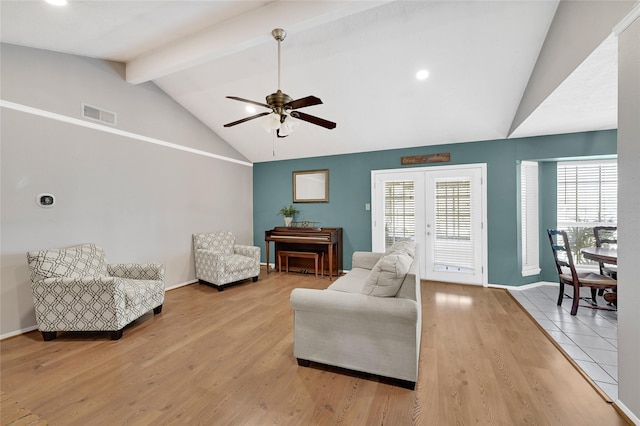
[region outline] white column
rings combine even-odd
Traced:
[[[640,163],[640,3],[633,10],[614,30],[618,37],[618,138],[617,142],[619,183],[618,196],[618,278],[619,282],[618,327],[618,366],[619,388],[617,404],[636,424],[640,424],[640,282],[638,269],[640,256],[640,171],[638,167]]]

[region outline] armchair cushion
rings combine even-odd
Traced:
[[[230,255],[234,254],[235,236],[230,232],[219,232],[215,233],[207,233],[193,234],[195,249],[203,249],[210,250],[215,253]]]
[[[53,249],[27,253],[28,261],[32,275],[31,277],[32,281],[38,281],[44,278],[59,277],[77,278],[84,277],[94,277],[107,276],[107,266],[103,250],[99,247],[93,244],[85,244],[64,249]]]

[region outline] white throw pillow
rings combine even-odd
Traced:
[[[405,277],[408,272],[412,262],[412,258],[408,255],[404,253],[396,253],[383,256],[376,264],[368,276],[363,289],[362,294],[380,297],[395,297],[399,290]]]
[[[385,255],[393,254],[404,253],[408,255],[412,258],[414,258],[416,249],[416,243],[412,241],[401,241],[393,244],[385,253]]]

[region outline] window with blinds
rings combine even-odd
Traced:
[[[457,271],[471,271],[475,270],[474,253],[474,245],[472,239],[471,181],[467,179],[454,178],[450,179],[439,179],[435,181],[435,241],[434,252],[436,268],[446,270],[452,268]]]
[[[415,186],[413,180],[398,180],[396,181],[385,181],[384,186],[384,212],[385,234],[385,248],[389,248],[394,243],[398,241],[408,240],[415,241]]]
[[[601,225],[610,226],[617,226],[617,163],[614,159],[610,161],[590,162],[560,162],[557,166],[557,227],[567,231],[575,263],[580,264],[592,264],[580,256],[580,249],[584,247],[595,246],[595,238],[593,234],[593,227]]]
[[[526,276],[535,275],[540,273],[539,260],[539,245],[538,178],[538,162],[522,161],[520,167],[521,178],[520,182],[521,194],[521,240],[522,276]]]

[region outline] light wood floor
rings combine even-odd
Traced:
[[[194,284],[168,292],[161,315],[147,314],[125,330],[122,340],[110,341],[107,334],[61,334],[56,340],[44,343],[38,331],[1,341],[1,390],[51,425],[136,425],[159,424],[192,425],[455,425],[476,424],[519,425],[626,425],[623,419],[594,390],[504,290],[423,281],[423,334],[419,379],[415,391],[406,390],[375,377],[314,364],[307,368],[298,366],[293,355],[293,317],[288,300],[293,287],[325,288],[330,281],[303,275],[271,273],[268,277],[263,271],[259,281],[231,287],[222,292],[204,285]]]

